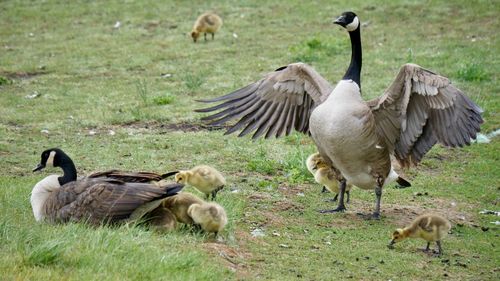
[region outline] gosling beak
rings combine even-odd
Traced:
[[[340,26],[345,27],[347,24],[345,16],[342,15],[340,16],[332,22],[335,24],[342,25]]]
[[[390,249],[394,249],[394,244],[396,243],[395,240],[391,240],[389,244],[386,246]]]
[[[44,166],[46,165],[42,165],[41,163],[39,163],[36,168],[33,169],[32,172],[40,171],[41,170],[46,167]]]

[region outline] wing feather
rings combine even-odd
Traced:
[[[471,140],[475,138],[483,121],[481,116],[482,110],[450,82],[448,78],[436,74],[417,65],[411,64],[405,64],[392,84],[381,97],[367,102],[371,108],[375,118],[378,134],[394,152],[396,157],[402,166],[407,166],[418,163],[424,155],[437,142],[450,147],[469,145]]]
[[[218,126],[233,120],[237,120],[235,124],[229,127],[225,134],[229,134],[241,130],[239,137],[254,132],[252,138],[257,138],[263,135],[267,138],[273,136],[277,137],[290,134],[292,129],[305,133],[309,133],[309,118],[313,108],[324,101],[334,88],[311,67],[302,63],[295,63],[278,69],[274,72],[268,74],[260,80],[224,96],[202,101],[206,103],[223,102],[214,106],[197,110],[195,111],[205,113],[218,112],[201,118],[211,125]]]

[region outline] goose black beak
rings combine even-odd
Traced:
[[[38,163],[37,167],[32,170],[32,172],[34,172],[39,171],[45,168],[45,165],[39,164]]]
[[[347,24],[346,19],[344,15],[342,15],[340,16],[332,22],[335,24],[341,25],[342,27],[346,27]]]

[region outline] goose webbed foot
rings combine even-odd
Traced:
[[[345,212],[346,209],[345,206],[339,206],[335,209],[327,210],[319,210],[319,213],[325,214],[326,213],[330,213]]]
[[[373,213],[368,214],[362,213],[357,213],[357,215],[366,220],[380,220],[381,217],[379,212],[375,212]]]

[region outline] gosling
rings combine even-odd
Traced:
[[[165,209],[172,213],[176,220],[178,222],[186,224],[194,224],[193,220],[188,214],[188,210],[191,205],[196,204],[202,204],[205,202],[197,196],[193,194],[187,192],[183,192],[173,196],[169,197],[163,200],[159,208]],[[161,215],[158,216],[161,217]]]
[[[339,174],[330,166],[326,162],[323,158],[319,153],[314,153],[309,156],[306,161],[306,165],[308,169],[314,177],[316,182],[323,185],[322,193],[327,190],[331,192],[336,194],[332,201],[337,201],[338,197],[338,193],[340,192],[338,179],[337,178]],[[346,187],[347,201],[345,202],[349,203],[350,199],[350,190],[353,186],[351,184],[347,183]]]
[[[205,231],[214,233],[215,237],[217,237],[218,233],[221,232],[227,223],[227,216],[225,211],[223,207],[216,203],[210,202],[211,203],[195,204],[191,205],[188,210],[188,214],[193,220],[197,224]]]
[[[209,198],[212,194],[212,200],[215,200],[217,193],[224,187],[226,183],[225,179],[221,173],[215,169],[209,166],[204,165],[200,165],[195,167],[190,170],[180,171],[175,175],[175,179],[177,183],[189,184],[197,189],[201,192],[205,194],[207,201]]]
[[[402,229],[396,229],[392,235],[392,239],[389,244],[388,247],[392,249],[395,243],[403,240],[408,237],[413,238],[421,238],[427,241],[427,245],[425,249],[422,250],[427,253],[430,249],[430,242],[435,241],[438,249],[433,251],[436,255],[440,256],[443,252],[441,244],[441,240],[446,237],[448,233],[451,228],[450,222],[446,219],[438,215],[434,214],[426,214],[418,217],[408,226]]]
[[[313,153],[315,154],[311,154],[306,160],[306,166],[309,172],[310,172],[314,177],[318,168],[318,163],[324,163],[324,161],[320,154],[318,153]],[[321,192],[322,193],[328,192],[327,191],[327,189],[324,185]]]
[[[316,182],[323,185],[327,190],[336,194],[332,201],[337,201],[339,192],[340,192],[339,186],[339,182],[336,177],[336,175],[333,169],[329,167],[322,167],[317,169],[314,176]],[[347,196],[346,204],[350,202],[350,192],[352,185],[347,182],[345,191]]]
[[[194,25],[191,34],[192,39],[196,43],[198,38],[202,32],[204,36],[205,41],[207,40],[206,36],[209,32],[212,36],[212,40],[214,40],[215,31],[216,33],[222,25],[222,20],[219,16],[212,12],[206,12],[199,16],[196,21]]]

